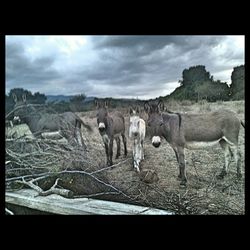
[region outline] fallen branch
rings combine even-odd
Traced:
[[[5,212],[10,215],[14,215],[14,213],[8,209],[6,208],[5,207]]]
[[[59,180],[61,179],[57,178],[54,184],[49,190],[43,191],[43,189],[33,183],[34,182],[39,180],[37,179],[42,179],[40,178],[34,179],[28,182],[23,179],[25,178],[22,178],[22,181],[18,181],[16,182],[21,183],[26,185],[37,191],[40,196],[47,196],[51,194],[57,194],[64,197],[68,198],[72,198],[73,196],[73,192],[69,190],[65,189],[61,189],[55,187],[57,186]]]
[[[126,159],[118,163],[111,166],[100,169],[92,172],[89,174],[95,174],[99,172],[101,172],[105,170],[111,169],[120,165],[128,161],[129,160],[131,159]]]

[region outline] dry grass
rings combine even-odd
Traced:
[[[88,162],[94,166],[94,169],[100,170],[104,173],[103,180],[122,192],[108,195],[101,195],[99,198],[119,201],[150,206],[169,210],[177,214],[245,214],[245,131],[242,127],[240,131],[239,144],[240,150],[242,157],[241,161],[242,167],[243,179],[239,181],[236,177],[236,169],[233,160],[229,167],[229,172],[224,180],[219,180],[215,177],[220,171],[223,165],[224,159],[223,153],[219,146],[202,150],[191,151],[190,149],[185,151],[187,166],[187,172],[188,184],[186,189],[181,188],[177,179],[178,171],[178,165],[173,151],[166,141],[157,149],[152,146],[149,138],[146,138],[145,145],[145,158],[141,166],[142,170],[149,169],[154,170],[159,179],[156,183],[146,183],[141,180],[140,175],[133,170],[132,159],[132,142],[128,139],[128,157],[123,157],[123,147],[121,143],[122,155],[120,159],[114,159],[114,168],[106,168],[105,164],[106,160],[104,146],[100,135],[97,128],[96,117],[96,111],[89,111],[80,113],[81,118],[88,124],[93,127],[93,133],[87,133],[87,131],[83,131],[84,139],[88,148],[88,151],[85,156],[78,151],[70,151],[64,155],[64,161],[60,162],[61,156],[54,157],[54,161],[61,170],[88,170]],[[206,112],[220,108],[225,108],[230,109],[238,113],[239,118],[244,120],[244,101],[211,103],[180,103],[172,101],[167,108],[172,111],[185,112]],[[87,180],[82,174],[77,177],[69,175],[64,181],[64,187],[73,190],[77,195],[89,194],[93,195],[93,192],[101,192],[103,187],[98,185],[98,191],[96,182]],[[127,138],[128,138],[129,114],[124,108],[122,111],[125,115],[126,128]],[[115,156],[116,145],[114,142],[114,154]]]
[[[180,189],[179,182],[177,179],[178,171],[178,165],[173,151],[167,142],[163,142],[160,148],[156,149],[151,145],[149,138],[146,138],[145,147],[145,159],[142,163],[142,169],[150,169],[154,170],[159,178],[158,183],[146,184],[141,181],[138,174],[133,170],[132,163],[132,156],[131,152],[132,148],[131,141],[128,139],[128,156],[131,160],[122,164],[117,168],[108,171],[109,177],[112,183],[117,185],[131,194],[139,201],[143,204],[150,205],[155,207],[169,209],[179,214],[244,214],[245,209],[244,204],[245,197],[244,188],[244,178],[240,182],[236,178],[236,168],[233,161],[230,165],[228,177],[221,181],[214,177],[220,172],[224,162],[224,155],[219,145],[215,147],[197,151],[186,150],[188,187],[184,190]],[[221,108],[225,108],[230,109],[236,112],[240,108],[243,112],[239,114],[239,118],[244,120],[244,102],[229,102],[209,103],[205,102],[192,104],[188,103],[183,104],[173,101],[167,104],[168,109],[182,113],[188,109],[191,113],[212,111]],[[84,120],[95,127],[94,133],[87,138],[89,146],[95,145],[95,150],[92,155],[96,160],[101,162],[105,161],[105,156],[104,149],[101,138],[97,130],[95,117],[94,120],[85,114]],[[242,156],[242,171],[244,175],[245,164],[244,157],[245,155],[244,144],[245,131],[242,127],[240,131],[239,145]],[[127,129],[129,116],[127,114],[125,117]],[[115,164],[125,159],[123,158],[114,161]],[[116,149],[114,143],[114,153]]]

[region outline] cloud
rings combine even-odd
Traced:
[[[6,86],[8,90],[14,87],[23,87],[32,91],[37,91],[49,94],[76,94],[83,93],[96,96],[129,97],[150,98],[168,94],[178,86],[178,82],[182,77],[182,71],[186,68],[197,65],[205,65],[210,74],[230,82],[231,72],[234,67],[244,63],[244,40],[242,36],[61,36],[9,36],[6,40]]]
[[[9,90],[12,88],[20,86],[25,86],[25,88],[30,90],[43,89],[45,84],[48,86],[51,82],[59,77],[60,73],[53,69],[52,66],[54,62],[54,58],[49,56],[45,57],[38,58],[33,61],[32,62],[28,56],[24,52],[24,47],[19,44],[15,43],[6,45],[6,74],[7,82]]]

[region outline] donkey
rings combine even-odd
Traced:
[[[98,110],[97,115],[97,121],[99,132],[102,137],[105,146],[105,150],[107,159],[107,165],[109,166],[113,165],[112,156],[113,158],[113,141],[115,138],[117,146],[117,150],[116,159],[119,158],[120,154],[120,134],[122,137],[124,148],[124,155],[127,156],[127,149],[125,131],[125,121],[124,117],[121,113],[116,111],[115,113],[111,114],[108,111],[108,101],[106,100],[98,100],[96,97],[95,102],[96,106]]]
[[[141,172],[139,167],[141,160],[144,160],[144,150],[143,145],[145,137],[146,130],[145,121],[139,117],[139,109],[138,107],[134,108],[130,107],[130,121],[129,134],[129,138],[133,139],[133,165],[137,172]]]
[[[13,94],[13,98],[15,103],[14,110],[14,116],[19,118],[22,122],[26,123],[35,137],[41,137],[48,132],[52,132],[59,131],[60,135],[66,138],[70,143],[77,144],[85,149],[87,148],[83,140],[81,130],[81,124],[90,131],[92,131],[91,127],[83,122],[80,117],[75,114],[71,112],[67,112],[60,114],[51,114],[44,112],[42,112],[35,108],[35,105],[27,104],[25,93],[21,98]]]
[[[234,157],[235,163],[237,167],[237,174],[238,178],[241,178],[240,158],[241,156],[238,150],[238,137],[241,123],[244,128],[243,122],[238,119],[234,112],[227,110],[220,110],[204,114],[185,114],[173,113],[169,111],[164,112],[164,105],[161,100],[157,102],[145,102],[144,107],[148,114],[148,121],[147,123],[153,146],[157,148],[161,143],[161,138],[165,138],[166,140],[174,150],[179,166],[179,177],[181,180],[181,185],[186,187],[187,177],[186,179],[184,148],[192,149],[196,149],[214,145],[218,142],[224,151],[225,164],[221,172],[217,177],[222,179],[227,173],[230,157],[230,152]]]

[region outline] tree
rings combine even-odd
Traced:
[[[32,98],[32,100],[33,98],[32,103],[41,104],[45,104],[45,103],[47,99],[48,98],[44,95],[46,94],[42,94],[38,92],[34,93],[34,94]]]
[[[245,67],[244,65],[240,65],[242,66],[234,67],[231,77],[231,80],[232,82],[230,86],[230,96],[232,100],[237,100],[244,99],[245,97],[245,90],[244,92],[245,84]]]
[[[206,99],[208,101],[213,101],[222,100],[227,101],[229,98],[229,88],[227,84],[219,80],[217,81],[207,81],[199,83],[200,84],[196,83],[195,89],[195,93],[197,94],[196,98],[197,96],[198,101],[202,99]]]
[[[180,80],[181,85],[177,88],[170,94],[168,98],[173,98],[179,100],[187,100],[198,101],[202,99],[206,99],[208,101],[225,100],[223,101],[229,100],[229,88],[226,82],[214,81],[213,75],[212,77],[209,72],[206,71],[205,66],[201,65],[197,65],[189,68],[190,69],[184,69],[182,75],[184,80]]]
[[[197,101],[202,100],[200,99],[204,99],[208,100],[208,98],[211,94],[211,82],[209,81],[205,81],[205,82],[197,84],[196,89],[195,87],[195,92],[197,95]]]
[[[45,95],[38,92],[34,93],[34,96],[31,91],[26,90],[22,88],[13,88],[15,89],[11,89],[8,96],[11,98],[13,98],[13,94],[15,94],[16,95],[18,99],[22,98],[23,94],[27,95],[26,96],[27,102],[35,104],[45,104],[47,97]]]
[[[74,112],[79,112],[83,109],[84,103],[83,103],[86,98],[86,95],[84,94],[81,94],[73,96],[70,100],[70,109]]]
[[[70,101],[72,103],[84,103],[82,102],[86,99],[86,95],[84,93],[82,94],[76,95],[71,98]]]
[[[209,80],[212,80],[209,72],[207,72],[204,65],[196,65],[198,66],[193,66],[188,69],[184,69],[182,73],[183,80],[180,80],[181,85],[190,85],[198,81],[201,82]]]
[[[38,92],[34,93],[34,96],[31,91],[26,90],[22,88],[14,88],[9,91],[8,95],[5,95],[5,110],[6,114],[13,110],[15,103],[13,98],[13,94],[15,94],[17,98],[17,100],[22,100],[22,96],[25,94],[26,95],[26,99],[28,103],[37,104],[45,104],[47,98],[45,95]]]
[[[15,94],[16,95],[18,99],[22,98],[23,94],[27,95],[26,96],[27,101],[31,100],[32,99],[32,95],[31,91],[26,90],[22,88],[13,88],[15,89],[11,89],[8,95],[11,98],[13,98],[13,94]]]

